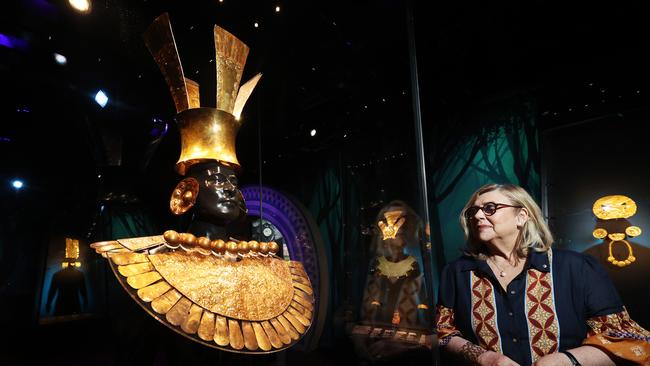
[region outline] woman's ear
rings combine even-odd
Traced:
[[[529,218],[528,212],[526,208],[521,208],[517,214],[516,220],[518,228],[519,227],[523,226],[528,220]]]

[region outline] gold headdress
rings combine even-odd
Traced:
[[[155,20],[145,33],[145,43],[161,70],[169,87],[177,112],[175,119],[181,135],[181,153],[176,166],[178,173],[184,175],[189,167],[203,161],[214,160],[231,167],[239,167],[235,147],[236,136],[241,124],[240,116],[244,106],[260,78],[262,74],[258,74],[240,87],[241,79],[249,48],[237,38],[219,26],[214,26],[214,37],[216,53],[217,89],[216,108],[200,107],[199,83],[185,77],[176,46],[168,14],[164,13]]]
[[[406,219],[404,211],[395,210],[397,211],[388,211],[384,213],[385,221],[381,220],[377,223],[381,231],[383,236],[383,240],[391,239],[395,238],[399,230],[404,223]]]

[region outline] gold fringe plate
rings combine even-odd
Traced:
[[[121,284],[136,302],[160,322],[183,336],[210,347],[236,353],[267,353],[276,352],[292,346],[309,330],[314,311],[313,289],[302,264],[273,257],[259,258],[245,258],[237,262],[231,262],[212,256],[205,256],[180,250],[157,254],[144,254],[121,250],[115,241],[92,246],[98,253],[106,255],[113,271]]]

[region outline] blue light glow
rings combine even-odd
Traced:
[[[54,53],[54,57],[56,62],[60,65],[65,65],[67,62],[67,58],[63,55],[56,53]]]
[[[95,97],[95,101],[103,108],[107,105],[109,99],[107,95],[101,90],[100,90],[96,93]]]
[[[21,189],[24,185],[24,184],[21,180],[17,180],[17,179],[12,182],[12,186],[17,190]]]

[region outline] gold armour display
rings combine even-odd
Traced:
[[[598,226],[591,234],[598,239],[609,239],[608,249],[609,255],[607,259],[613,265],[619,267],[624,267],[629,265],[636,261],[632,247],[626,239],[626,236],[632,237],[639,236],[642,232],[641,228],[630,225],[626,219],[634,215],[637,210],[637,204],[630,198],[623,195],[612,195],[599,198],[594,204],[592,209],[594,214],[598,219]],[[620,260],[614,257],[612,248],[616,243],[620,243],[626,246],[628,251],[628,256]],[[608,226],[608,230],[601,226]]]
[[[95,251],[106,258],[120,283],[133,299],[158,321],[189,339],[221,350],[244,353],[268,353],[285,349],[295,344],[309,330],[314,312],[314,295],[310,280],[301,263],[280,259],[275,254],[281,249],[276,242],[264,242],[211,239],[169,230],[162,235],[104,241],[91,244]],[[145,32],[145,42],[167,81],[177,112],[175,117],[181,136],[181,154],[175,168],[182,176],[195,164],[213,160],[227,167],[239,167],[235,151],[235,139],[241,123],[240,116],[244,105],[260,78],[260,73],[243,85],[239,85],[249,48],[234,36],[218,26],[214,27],[217,75],[217,95],[216,108],[201,107],[199,101],[199,84],[184,76],[168,15],[163,13]],[[199,189],[194,178],[186,178],[178,184],[171,197],[170,208],[175,215],[185,214],[195,204]]]

